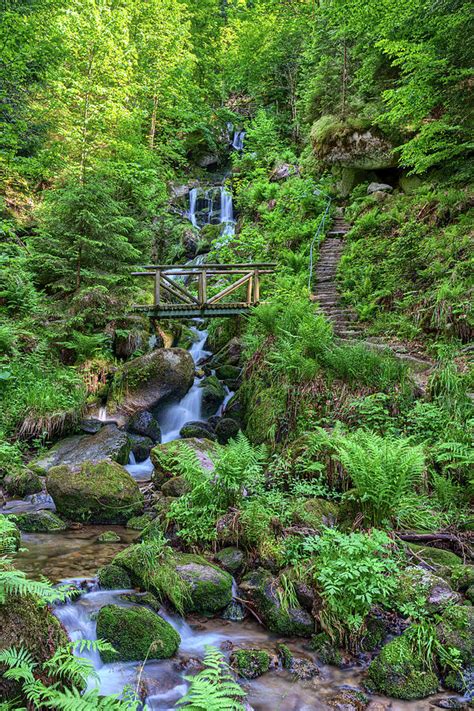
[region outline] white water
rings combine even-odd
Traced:
[[[98,413],[98,417],[97,419],[102,422],[106,422],[107,420],[107,409],[105,406],[101,406],[103,407],[100,407]]]
[[[236,130],[233,135],[232,146],[235,150],[239,151],[239,152],[243,150],[244,145],[244,141],[246,133],[244,130],[240,131]]]
[[[233,211],[233,199],[232,194],[224,185],[218,188],[211,188],[204,190],[197,188],[193,188],[189,193],[189,206],[186,215],[193,226],[199,229],[206,224],[218,223],[223,225],[223,237],[235,234],[235,223]],[[216,202],[216,193],[218,189],[219,198]]]

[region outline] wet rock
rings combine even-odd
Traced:
[[[226,444],[230,439],[234,439],[237,435],[240,430],[239,424],[232,418],[225,417],[220,419],[216,426],[215,430],[218,442],[221,444]]]
[[[98,571],[97,575],[99,584],[102,589],[130,589],[132,586],[130,577],[124,568],[117,566],[119,565],[110,564],[101,567]]]
[[[242,371],[240,367],[227,364],[225,364],[220,366],[215,369],[215,374],[220,380],[233,383],[239,379]]]
[[[444,709],[453,709],[457,710],[466,709],[469,707],[469,703],[466,698],[458,696],[448,696],[438,699],[436,699],[431,702],[433,706]]]
[[[179,635],[169,623],[152,611],[144,607],[121,607],[117,605],[106,605],[100,609],[97,620],[97,638],[110,642],[116,651],[101,652],[101,658],[106,663],[117,661],[136,661],[146,659],[165,659],[173,656],[177,651],[181,640]]]
[[[144,605],[151,608],[154,611],[158,613],[162,607],[161,603],[158,598],[151,593],[147,592],[148,593],[125,593],[120,595],[120,599],[126,602],[138,605]]]
[[[367,189],[367,194],[370,195],[376,192],[390,193],[393,191],[393,187],[391,185],[383,183],[371,182]]]
[[[61,518],[51,511],[45,510],[40,510],[16,515],[16,522],[21,531],[28,532],[52,532],[64,530],[68,527],[66,524]]]
[[[414,654],[409,638],[406,632],[384,646],[376,658],[370,665],[368,669],[368,687],[382,693],[395,698],[407,700],[421,699],[435,693],[438,688],[438,679],[432,671],[426,670],[422,658]]]
[[[260,677],[270,669],[271,656],[267,651],[256,649],[242,649],[234,652],[230,657],[231,665],[240,677],[248,679],[254,679]]]
[[[97,542],[100,543],[116,543],[121,541],[120,537],[116,532],[112,531],[107,531],[100,534],[97,538]]]
[[[44,475],[48,473],[51,468],[66,464],[73,471],[77,471],[84,462],[99,462],[105,459],[110,459],[121,464],[128,463],[130,448],[130,442],[127,434],[113,424],[103,426],[97,434],[89,436],[85,435],[72,436],[62,440],[55,445],[43,456],[31,463],[31,467],[36,472]]]
[[[309,648],[316,653],[318,658],[322,664],[340,667],[344,664],[344,658],[340,651],[336,645],[324,631],[320,633],[312,636]]]
[[[290,667],[290,671],[297,679],[302,680],[309,680],[313,678],[319,674],[319,669],[314,663],[307,659],[300,657],[293,657]]]
[[[216,553],[215,558],[221,567],[234,575],[242,568],[245,558],[243,552],[235,547],[226,547]]]
[[[135,461],[138,463],[145,461],[149,456],[151,450],[154,444],[152,440],[148,437],[139,435],[131,434],[129,437],[131,444],[131,451],[135,457]]]
[[[87,434],[95,434],[101,429],[104,424],[103,422],[97,419],[93,418],[89,418],[87,419],[83,419],[80,424],[80,429]]]
[[[213,427],[209,423],[200,421],[190,421],[183,426],[180,431],[180,436],[183,438],[191,438],[215,440],[216,438]]]
[[[213,375],[206,377],[200,382],[199,387],[203,388],[202,403],[202,411],[204,416],[209,416],[215,414],[215,413],[224,400],[225,396],[225,391],[224,387],[217,377]]]
[[[235,420],[241,427],[244,423],[244,418],[245,414],[244,409],[239,393],[237,392],[227,403],[224,409],[223,413],[223,417]]]
[[[161,442],[161,431],[158,422],[152,413],[146,410],[144,411],[138,412],[129,419],[127,426],[128,431],[134,434],[149,438],[154,442]]]
[[[298,600],[302,607],[309,612],[312,612],[316,601],[316,596],[314,590],[306,583],[302,581],[296,581],[294,584],[295,593]]]
[[[109,461],[103,461],[98,463],[84,462],[79,471],[73,471],[66,465],[54,467],[50,470],[47,479],[47,488],[55,503],[58,514],[72,520],[86,521],[92,523],[124,523],[134,515],[143,512],[143,497],[136,482],[124,468],[115,462]]]
[[[154,471],[152,476],[152,480],[156,487],[160,488],[165,481],[174,476],[180,476],[185,472],[180,455],[184,448],[190,448],[195,454],[201,466],[207,470],[211,470],[215,467],[212,458],[218,452],[218,445],[209,439],[205,439],[187,438],[188,439],[175,440],[155,446],[150,453],[151,460],[154,466]]]
[[[42,482],[38,475],[32,471],[28,470],[23,470],[7,475],[3,480],[3,487],[7,493],[11,496],[22,498],[42,491]]]
[[[162,493],[165,497],[179,497],[189,492],[191,488],[187,480],[182,476],[177,476],[179,477],[174,477],[168,480],[163,484],[161,489]]]
[[[257,613],[269,630],[287,636],[295,636],[310,637],[314,632],[314,621],[310,614],[301,607],[288,607],[280,605],[284,593],[277,579],[265,569],[259,569],[246,576],[240,584],[240,589],[255,606]]]
[[[239,602],[233,599],[227,606],[224,610],[222,614],[222,619],[232,621],[242,621],[246,616],[246,612],[244,606]]]
[[[336,711],[363,711],[368,707],[369,701],[368,697],[360,689],[341,689],[336,696],[329,700],[328,706]]]
[[[179,398],[185,395],[193,383],[194,377],[194,362],[189,352],[178,348],[162,348],[129,361],[122,366],[115,375],[107,405],[109,413],[124,417],[132,415],[145,410],[149,411],[166,398],[171,397]]]

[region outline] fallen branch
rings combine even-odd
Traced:
[[[233,600],[238,602],[242,604],[257,620],[263,627],[265,625],[264,624],[260,617],[257,614],[252,608],[250,603],[247,601],[238,597],[234,596]]]

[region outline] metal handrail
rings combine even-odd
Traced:
[[[323,215],[313,239],[310,246],[310,259],[309,268],[308,287],[309,291],[311,288],[313,273],[313,259],[314,245],[317,239],[319,247],[319,240],[321,233],[324,228],[325,222],[332,202],[332,198],[319,190],[313,192],[313,193],[316,194],[323,194],[327,198],[327,202]]]

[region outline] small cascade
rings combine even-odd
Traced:
[[[233,199],[232,194],[224,185],[204,189],[198,188],[191,189],[189,193],[189,204],[186,216],[195,228],[200,229],[205,225],[210,224],[224,224],[223,235],[233,235],[235,232],[235,223],[233,211]]]
[[[97,419],[102,422],[106,422],[107,420],[107,410],[106,406],[101,406],[99,409]]]
[[[234,130],[232,142],[232,148],[240,152],[243,150],[246,132],[242,130]]]
[[[223,185],[221,188],[221,199],[220,222],[224,225],[223,236],[230,236],[235,234],[235,223],[233,211],[233,198],[231,193]]]
[[[198,188],[192,188],[189,192],[189,209],[187,213],[187,216],[191,223],[194,227],[198,227],[196,215],[196,209],[198,192]]]
[[[149,456],[146,460],[141,462],[137,463],[133,452],[130,452],[128,464],[124,467],[136,481],[149,481],[154,468],[153,464]]]

